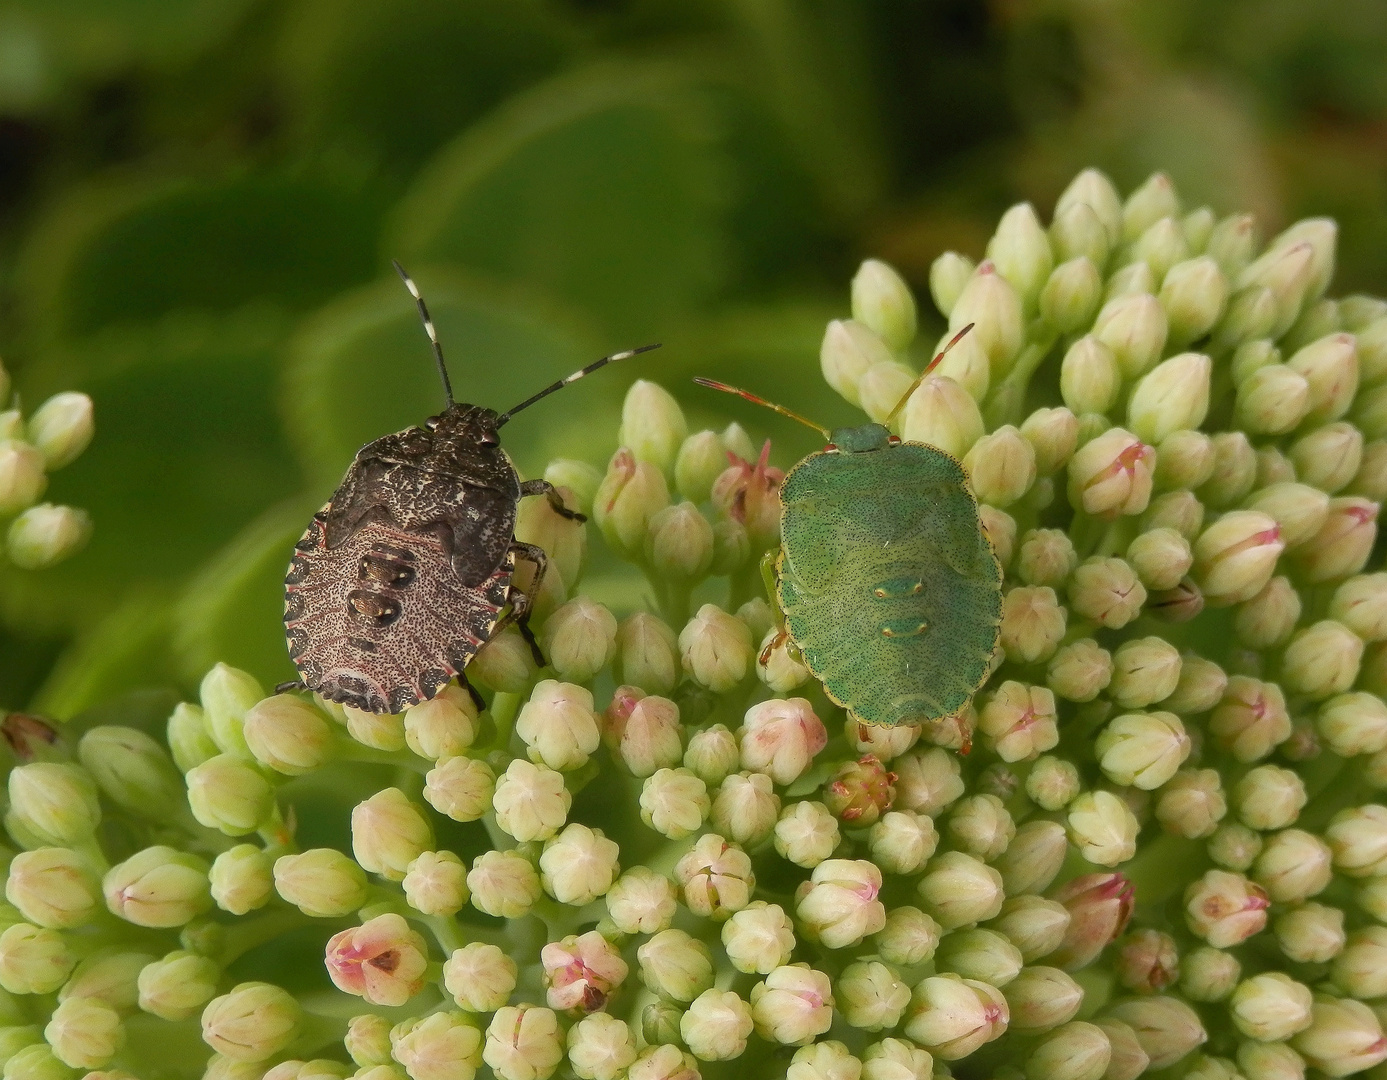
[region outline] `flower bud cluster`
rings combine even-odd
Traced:
[[[47,399],[26,419],[16,403],[13,407],[9,374],[0,365],[0,531],[0,549],[12,564],[28,571],[55,565],[84,548],[93,527],[87,512],[70,506],[39,502],[48,486],[48,474],[72,462],[86,449],[94,433],[92,400],[83,392],[61,392]]]

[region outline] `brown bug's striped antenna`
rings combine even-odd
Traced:
[[[499,416],[495,425],[498,429],[517,413],[529,407],[550,394],[586,376],[610,363],[628,358],[661,347],[658,342],[604,357],[574,372],[568,376],[551,384]]]
[[[432,346],[436,362],[445,392],[447,404],[450,408],[454,403],[453,394],[442,351],[435,327],[418,287],[398,261],[392,259],[392,264],[416,302],[421,319]]]
[[[889,426],[892,421],[900,412],[914,393],[918,389],[925,379],[960,340],[972,330],[975,324],[971,323],[961,329],[930,362],[912,383],[883,422],[883,426]]]
[[[696,376],[693,381],[699,385],[735,395],[754,403],[770,409],[817,431],[827,440],[832,438],[829,430],[782,406],[759,397],[749,392],[718,381]]]

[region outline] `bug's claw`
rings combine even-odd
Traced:
[[[297,679],[278,683],[274,688],[275,695],[308,689],[301,679]]]
[[[764,667],[769,664],[770,658],[775,649],[788,640],[788,631],[782,626],[776,634],[766,645],[762,650],[758,658],[760,665]],[[786,647],[794,660],[798,661],[802,659],[796,646],[792,642]]]

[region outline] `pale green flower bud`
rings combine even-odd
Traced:
[[[114,914],[137,925],[149,927],[175,927],[183,925],[212,906],[208,877],[209,866],[202,858],[164,846],[151,846],[110,869],[103,878],[102,887],[107,907]]]
[[[13,1054],[6,1063],[5,1071],[10,1073],[13,1080],[73,1080],[78,1074],[59,1060],[49,1046],[29,1043]],[[122,1080],[119,1073],[116,1080]]]
[[[1209,730],[1219,744],[1241,762],[1259,761],[1291,736],[1292,726],[1279,685],[1239,675],[1229,679],[1221,701],[1210,719]]]
[[[717,724],[697,732],[690,738],[683,760],[684,765],[709,786],[720,784],[725,777],[738,768],[740,753],[735,736],[725,725]]]
[[[915,987],[904,1029],[908,1036],[927,1048],[937,1057],[949,1061],[964,1059],[981,1046],[1003,1035],[1009,1022],[1009,1009],[1001,991],[985,983],[946,975],[927,978]]]
[[[1358,359],[1355,339],[1352,334],[1334,333],[1308,344],[1294,353],[1286,363],[1288,367],[1304,378],[1308,386],[1307,416],[1314,421],[1334,420],[1344,415],[1352,404],[1359,380]]]
[[[934,817],[963,794],[965,788],[956,756],[937,748],[905,754],[895,762],[897,797],[893,808],[920,812]]]
[[[1077,768],[1073,763],[1050,755],[1046,755],[1036,759],[1025,780],[1026,795],[1044,810],[1057,811],[1069,803],[1080,791],[1081,783]]]
[[[874,862],[889,873],[908,874],[917,872],[935,852],[939,837],[929,816],[908,811],[893,811],[885,815],[871,829],[868,836],[868,845]]]
[[[1115,1051],[1109,1036],[1100,1025],[1079,1021],[1071,1021],[1053,1031],[1032,1050],[1024,1065],[1026,1080],[1102,1080],[1106,1076],[1119,1080],[1130,1080],[1140,1073],[1129,1071],[1113,1074],[1111,1066]]]
[[[224,752],[189,770],[186,776],[189,806],[198,822],[209,828],[214,828],[230,836],[242,836],[256,831],[268,821],[275,808],[275,789],[258,768],[241,758]]]
[[[1144,532],[1166,527],[1173,528],[1189,541],[1197,537],[1202,527],[1204,515],[1204,507],[1190,491],[1173,491],[1155,497],[1141,519],[1141,525]]]
[[[1207,1040],[1207,1034],[1194,1010],[1175,997],[1156,996],[1125,1001],[1108,1010],[1109,1015],[1128,1024],[1134,1032],[1153,1069],[1165,1068],[1173,1064]]]
[[[1049,659],[1055,652],[1065,633],[1066,621],[1065,609],[1060,605],[1053,589],[1047,586],[1022,586],[1011,589],[1003,598],[1000,642],[1009,660],[1019,663],[1032,663]]]
[[[834,320],[828,323],[820,350],[820,365],[825,379],[832,388],[854,406],[861,406],[859,387],[868,370],[876,364],[893,362],[893,356],[885,342],[867,326],[856,320]]]
[[[1275,521],[1281,531],[1281,541],[1289,548],[1294,548],[1314,538],[1324,526],[1328,519],[1330,500],[1324,492],[1304,484],[1282,481],[1257,492],[1247,501],[1248,508],[1267,515]]]
[[[993,930],[973,928],[948,934],[942,941],[935,958],[937,969],[942,972],[950,972],[966,979],[976,979],[998,988],[1005,986],[1014,980],[1022,970],[1024,961],[1020,950],[1003,935]]]
[[[483,1059],[499,1080],[541,1080],[551,1075],[563,1058],[563,1033],[553,1010],[521,1002],[518,1006],[503,1007],[494,1014],[487,1029]]]
[[[903,411],[901,435],[905,440],[927,443],[961,459],[984,433],[984,425],[977,403],[965,389],[952,379],[931,374],[927,376],[909,400]]]
[[[1243,981],[1234,992],[1230,1000],[1230,1013],[1235,1024],[1243,1034],[1263,1042],[1283,1041],[1311,1024],[1312,995],[1309,988],[1280,972],[1266,972]]]
[[[1055,215],[1057,219],[1076,205],[1085,205],[1092,211],[1104,228],[1110,246],[1115,246],[1123,237],[1123,208],[1121,199],[1109,178],[1098,169],[1088,168],[1079,173],[1069,184],[1056,202]]]
[[[1347,691],[1357,678],[1363,651],[1363,642],[1344,625],[1327,618],[1300,630],[1292,637],[1283,654],[1281,678],[1288,690],[1319,700]]]
[[[511,628],[498,635],[494,636],[481,648],[467,668],[469,680],[500,693],[523,693],[530,685],[537,670],[531,650],[517,630]]]
[[[327,918],[345,916],[361,907],[368,897],[367,879],[361,866],[339,851],[329,848],[316,848],[297,854],[280,856],[274,863],[273,872],[275,887],[280,897],[310,916]]]
[[[27,439],[43,456],[46,469],[51,472],[75,460],[90,443],[94,430],[92,401],[85,393],[68,391],[57,394],[49,398],[34,412],[27,425]]]
[[[1122,373],[1112,349],[1093,335],[1087,335],[1078,339],[1066,352],[1061,365],[1060,388],[1065,405],[1076,414],[1099,414],[1107,412],[1115,403],[1122,379]]]
[[[662,1041],[658,1044],[651,1044],[644,1049],[627,1073],[629,1080],[697,1080],[700,1076],[695,1059],[689,1054],[683,1052],[671,1041]],[[677,1027],[669,1032],[671,1040],[677,1036]]]
[[[1332,1077],[1346,1076],[1372,1067],[1387,1058],[1387,1040],[1373,1011],[1358,1001],[1320,996],[1313,1001],[1311,1025],[1292,1040],[1292,1045],[1306,1060],[1308,1064]]]
[[[1336,589],[1330,604],[1329,615],[1350,629],[1366,642],[1387,640],[1387,573],[1379,573],[1357,576],[1347,580]]]
[[[1133,295],[1153,295],[1157,288],[1157,279],[1149,265],[1144,261],[1139,260],[1128,264],[1112,273],[1108,279],[1104,294],[1104,300],[1109,301],[1121,297]]]
[[[1273,932],[1282,951],[1289,959],[1299,963],[1325,963],[1339,954],[1346,943],[1343,910],[1314,903],[1305,903],[1290,909],[1277,917],[1273,924]]]
[[[1296,552],[1297,562],[1306,581],[1316,584],[1341,579],[1360,571],[1365,564],[1376,539],[1378,504],[1355,496],[1331,498],[1327,518],[1319,531]]]
[[[539,863],[543,889],[560,902],[580,907],[605,894],[614,882],[619,872],[619,846],[600,830],[576,823],[569,823],[559,835],[546,842]]]
[[[1011,1013],[1010,1026],[1019,1032],[1036,1034],[1051,1030],[1072,1020],[1083,1002],[1084,992],[1077,982],[1059,968],[1039,966],[1024,968],[1006,988],[1006,997]]]
[[[1135,852],[1139,823],[1123,800],[1107,791],[1082,793],[1069,804],[1066,818],[1070,840],[1088,861],[1099,865],[1114,866],[1131,858]],[[1168,732],[1162,739],[1162,747],[1169,741],[1168,730],[1162,722],[1160,727]],[[1161,717],[1169,716],[1174,719],[1173,714],[1152,714]]]
[[[1163,827],[1177,835],[1192,839],[1212,835],[1228,809],[1218,772],[1211,769],[1178,771],[1162,789],[1156,805],[1156,817]]]
[[[423,853],[410,864],[402,883],[406,900],[413,908],[426,915],[448,917],[456,914],[468,902],[469,894],[466,884],[466,866],[457,855],[449,851]]]
[[[482,1033],[462,1014],[455,1012],[436,1012],[398,1025],[392,1039],[394,1057],[405,1069],[408,1076],[434,1080],[456,1077],[460,1080],[470,1080],[481,1063]],[[298,1080],[317,1080],[302,1075]],[[266,1080],[275,1080],[267,1074]]]
[[[1094,338],[1109,348],[1123,377],[1128,380],[1136,379],[1150,369],[1159,358],[1165,344],[1167,333],[1167,318],[1164,310],[1155,297],[1145,292],[1119,296],[1107,302],[1097,316],[1092,332]]]
[[[668,838],[679,839],[697,832],[709,816],[712,806],[705,783],[686,768],[674,769],[662,768],[645,780],[640,797],[641,817],[646,824]]]
[[[1002,873],[973,857],[961,852],[946,852],[933,859],[925,874],[917,884],[917,891],[932,915],[945,930],[952,930],[968,924],[991,919],[999,913],[1005,896]]]
[[[1063,584],[1077,564],[1078,558],[1071,539],[1063,531],[1056,529],[1032,529],[1027,531],[1021,539],[1017,560],[1017,574],[1027,585],[1057,587]]]
[[[1303,781],[1293,771],[1272,765],[1263,765],[1251,770],[1240,779],[1233,790],[1234,806],[1243,823],[1254,829],[1267,831],[1286,827],[1295,821],[1308,798]]]
[[[652,567],[662,576],[681,581],[696,581],[705,576],[714,559],[714,538],[713,527],[693,503],[686,501],[677,505],[666,507],[652,517],[646,543],[646,556]]]
[[[995,264],[998,272],[1012,285],[1026,307],[1033,306],[1054,265],[1054,259],[1049,240],[1030,203],[1020,203],[1008,209],[1000,219],[997,229],[987,247],[987,258]]]
[[[935,347],[935,354],[944,354],[932,373],[951,379],[957,383],[979,404],[985,398],[991,383],[991,368],[989,359],[980,341],[970,332],[945,351],[956,335],[946,330]],[[884,400],[891,387],[879,384],[877,392],[881,400],[874,404],[874,410],[880,407],[880,414],[884,416],[896,404],[915,375],[909,371],[909,380],[896,391],[894,400],[888,402]],[[869,380],[875,384],[884,382],[878,372],[890,365],[877,365],[869,374]]]
[[[1254,433],[1274,435],[1288,432],[1295,428],[1309,411],[1309,384],[1298,372],[1283,364],[1268,364],[1251,373],[1238,385],[1235,419],[1239,425]]]
[[[65,1000],[58,1006],[44,1030],[44,1036],[58,1059],[73,1068],[94,1069],[106,1064],[124,1047],[126,1035],[119,1013],[109,1005],[96,999],[79,997]]]
[[[1050,275],[1039,295],[1039,312],[1044,321],[1062,333],[1073,333],[1091,323],[1102,295],[1102,278],[1094,262],[1085,254],[1062,262]]]
[[[624,400],[618,441],[621,446],[630,448],[637,460],[654,464],[666,474],[670,474],[677,454],[688,433],[686,421],[678,403],[671,394],[657,383],[641,379],[631,385]]]
[[[637,1057],[637,1046],[634,1034],[625,1022],[606,1013],[594,1013],[580,1019],[569,1031],[567,1037],[567,1058],[574,1072],[582,1080],[620,1080]],[[748,1013],[746,1029],[750,1030],[750,1018]]]
[[[1332,852],[1328,844],[1309,832],[1292,828],[1274,834],[1268,838],[1253,867],[1253,877],[1265,890],[1272,901],[1290,903],[1302,901],[1323,891],[1332,879]]]
[[[1234,627],[1240,641],[1249,648],[1261,650],[1284,644],[1288,639],[1300,617],[1302,608],[1299,594],[1287,577],[1279,576],[1274,578],[1255,596],[1239,605],[1234,620]]]
[[[1387,309],[1380,306],[1382,302],[1374,298],[1358,296],[1345,298],[1339,302],[1339,314],[1343,328],[1353,333],[1356,337],[1362,383],[1369,385],[1379,382],[1387,373]],[[1359,303],[1378,306],[1359,310]]]
[[[996,860],[996,867],[1002,876],[1007,894],[1014,896],[1044,891],[1058,873],[1068,852],[1065,829],[1055,821],[1033,820],[1021,825],[1006,851]]]
[[[1229,294],[1228,282],[1216,259],[1206,255],[1182,261],[1170,267],[1162,280],[1159,299],[1168,316],[1170,344],[1176,348],[1204,337],[1218,322],[1225,310]]]
[[[557,458],[549,462],[545,469],[544,478],[557,487],[568,489],[576,501],[576,506],[570,503],[569,507],[585,513],[590,513],[594,497],[604,474],[589,463],[575,459]]]
[[[1249,510],[1229,512],[1203,531],[1193,546],[1195,577],[1207,600],[1214,604],[1225,605],[1248,600],[1257,595],[1269,582],[1278,558],[1285,547],[1277,522],[1269,514]]]
[[[207,727],[214,741],[224,753],[247,758],[251,757],[243,735],[243,724],[248,710],[266,696],[258,682],[246,672],[221,663],[213,667],[203,679],[200,688],[200,700],[206,715]]]
[[[651,694],[667,694],[679,679],[679,662],[678,641],[673,631],[654,614],[639,612],[622,621],[616,633],[614,672],[619,683],[634,685]]]
[[[880,956],[889,963],[910,966],[926,962],[933,956],[944,931],[931,916],[912,906],[902,906],[891,910],[888,914],[885,927],[874,938]]]
[[[915,373],[903,363],[891,361],[878,363],[871,366],[858,382],[858,395],[861,400],[861,407],[874,422],[883,423],[890,417],[893,409],[914,381]],[[983,354],[983,363],[988,362]]]
[[[978,727],[986,737],[989,744],[1003,760],[1009,762],[1033,759],[1046,750],[1052,749],[1059,741],[1054,693],[1047,689],[1008,680],[983,705],[979,714]]]
[[[1112,519],[1121,515],[1140,514],[1146,509],[1151,495],[1156,452],[1131,433],[1121,428],[1111,428],[1079,448],[1068,464],[1068,496],[1073,506],[1095,516]]]
[[[212,960],[192,952],[173,951],[139,971],[137,982],[139,1009],[169,1021],[182,1021],[196,1016],[215,993],[222,970]]]
[[[668,488],[661,468],[647,461],[639,461],[630,448],[622,447],[613,456],[605,476],[594,498],[593,517],[610,546],[624,558],[635,559],[642,555],[651,517],[670,504]]]
[[[929,1080],[933,1074],[933,1060],[930,1054],[905,1040],[894,1038],[888,1038],[868,1046],[862,1054],[861,1080]]]
[[[1016,832],[1014,821],[1000,798],[990,794],[980,794],[963,799],[956,803],[947,824],[947,829],[950,839],[957,848],[984,861],[993,861],[1006,850]]]
[[[605,606],[584,596],[579,596],[561,606],[548,617],[541,632],[542,647],[552,665],[568,684],[587,682],[604,669],[614,656],[616,648],[617,620]],[[650,523],[653,537],[654,521],[661,515],[655,514]]]
[[[802,698],[772,699],[753,706],[747,712],[742,726],[740,755],[742,768],[766,773],[774,782],[783,786],[793,783],[808,767],[817,753],[827,744],[827,732],[808,701]]]
[[[1230,953],[1206,946],[1202,946],[1188,953],[1184,958],[1180,980],[1180,989],[1187,998],[1200,1002],[1212,1002],[1221,1000],[1233,992],[1241,973],[1241,966],[1236,958]]]
[[[44,847],[16,855],[10,864],[5,886],[5,898],[17,908],[24,918],[40,926],[55,929],[75,928],[89,922],[100,910],[101,890],[94,874],[78,853],[68,848]]]
[[[1205,249],[1218,220],[1211,208],[1204,206],[1187,213],[1182,220],[1181,225],[1187,243],[1192,252],[1200,252]]]
[[[714,483],[727,466],[726,449],[722,440],[715,431],[704,430],[688,436],[680,446],[674,465],[675,487],[684,498],[695,503],[708,501]]]
[[[869,1031],[880,1031],[893,1028],[898,1024],[911,996],[910,988],[893,969],[882,963],[873,961],[850,964],[840,975],[835,986],[835,997],[837,1006],[844,1019],[854,1027]]]
[[[1068,596],[1071,606],[1075,612],[1110,629],[1119,629],[1136,617],[1146,599],[1146,590],[1141,584],[1134,569],[1122,559],[1095,556],[1087,560],[1076,569],[1068,585]]]
[[[1182,666],[1182,659],[1177,649],[1163,639],[1155,636],[1129,640],[1120,646],[1114,656],[1114,665],[1109,694],[1119,707],[1133,709],[1163,701],[1173,693],[1178,685]],[[1160,785],[1137,783],[1148,790]]]
[[[565,787],[562,774],[543,766],[517,759],[511,762],[506,772],[497,782],[492,802],[499,826],[520,841],[545,840],[555,835],[566,821],[573,798]],[[412,855],[409,861],[431,845],[431,838]],[[376,869],[365,861],[358,850],[357,857],[367,869]]]
[[[949,329],[956,333],[969,323],[988,357],[994,377],[1005,373],[1020,350],[1025,335],[1021,299],[1017,292],[991,261],[984,261],[963,288],[949,314]],[[1037,287],[1049,273],[1048,266],[1038,279]]]
[[[1255,1041],[1245,1041],[1239,1045],[1237,1053],[1238,1066],[1242,1074],[1250,1080],[1304,1080],[1306,1067],[1304,1059],[1285,1043],[1262,1043]]]
[[[680,1037],[695,1057],[705,1061],[732,1060],[744,1052],[753,1027],[752,1011],[750,1005],[732,991],[709,989],[699,994],[681,1018],[679,1025]]]
[[[641,945],[637,951],[641,981],[651,991],[680,1002],[690,1002],[712,986],[713,970],[711,957],[706,945],[681,930],[669,929],[658,933]]]
[[[1321,705],[1317,720],[1317,731],[1335,753],[1343,757],[1377,753],[1387,748],[1387,707],[1375,693],[1356,692],[1337,696]]]
[[[1191,743],[1182,723],[1175,714],[1166,712],[1124,714],[1109,722],[1098,736],[1095,747],[1103,773],[1117,783],[1145,790],[1153,790],[1170,780],[1190,753]],[[1117,653],[1118,669],[1114,676],[1114,687],[1118,683],[1124,659],[1131,661],[1137,648],[1154,639],[1126,643]],[[1178,654],[1168,643],[1160,642],[1179,664]],[[1158,667],[1167,658],[1163,656],[1153,661],[1153,667]]]
[[[1181,223],[1173,216],[1165,216],[1151,223],[1128,248],[1127,253],[1132,259],[1143,261],[1149,266],[1156,281],[1162,281],[1174,266],[1188,259],[1191,254]]]
[[[181,771],[185,772],[214,756],[219,752],[208,730],[204,711],[200,706],[188,703],[179,703],[170,716],[166,729],[167,739],[174,762]]]
[[[743,850],[715,833],[704,833],[675,867],[675,877],[682,888],[684,902],[695,914],[720,920],[747,906],[756,885],[749,858]]]
[[[716,693],[725,693],[740,683],[748,673],[752,659],[752,639],[750,630],[745,623],[710,603],[702,606],[680,633],[678,640],[683,669],[701,686]]]
[[[1060,903],[1033,895],[1013,896],[1005,902],[999,916],[992,924],[993,928],[1005,935],[1019,951],[1024,961],[1029,964],[1052,953],[1063,944],[1071,919],[1069,911]]]
[[[241,915],[264,906],[274,894],[273,861],[263,850],[250,844],[242,844],[220,854],[213,862],[209,876],[211,896],[219,907],[234,914]]]
[[[1349,937],[1346,945],[1333,964],[1331,976],[1336,985],[1352,997],[1362,1000],[1371,1000],[1387,995],[1387,927],[1369,926],[1357,931]]]
[[[1077,446],[1079,424],[1077,419],[1069,409],[1064,407],[1036,409],[1021,425],[1021,433],[1030,443],[1034,452],[1037,472],[1042,477],[1048,476],[1067,463]]]
[[[956,252],[950,251],[939,255],[932,263],[929,278],[931,296],[938,310],[947,318],[977,267],[971,259]]]
[[[1298,316],[1314,271],[1315,250],[1310,243],[1302,242],[1274,246],[1242,270],[1234,282],[1239,290],[1258,285],[1269,290],[1275,305],[1275,318],[1265,335],[1274,338],[1282,336],[1294,323]]]
[[[1250,341],[1273,338],[1278,316],[1276,297],[1272,290],[1261,285],[1236,288],[1231,294],[1223,315],[1213,331],[1213,346],[1220,351],[1234,349]]]
[[[1034,448],[1015,426],[1005,425],[994,432],[983,436],[974,443],[963,462],[979,501],[998,507],[1007,507],[1025,495],[1037,478]]]
[[[1214,228],[1206,246],[1206,251],[1217,260],[1225,275],[1231,278],[1236,277],[1251,260],[1255,252],[1257,243],[1255,218],[1250,214],[1234,214],[1220,220]]]
[[[1210,870],[1186,888],[1184,898],[1187,925],[1192,932],[1216,948],[1228,948],[1248,939],[1266,926],[1269,901],[1265,890],[1242,875],[1221,870]]]
[[[1086,256],[1097,268],[1104,265],[1114,238],[1110,238],[1109,230],[1093,207],[1083,202],[1064,203],[1062,196],[1061,203],[1057,204],[1049,232],[1050,241],[1058,258],[1070,260]]]
[[[1255,486],[1258,491],[1279,483],[1295,482],[1297,478],[1296,467],[1288,457],[1274,446],[1263,446],[1257,450],[1257,464]]]
[[[1302,482],[1331,494],[1346,486],[1358,472],[1362,460],[1363,440],[1361,432],[1350,423],[1342,422],[1324,426],[1302,437],[1289,450],[1290,457]]]
[[[243,738],[257,762],[285,775],[302,775],[315,770],[331,759],[335,742],[334,734],[326,717],[306,701],[287,695],[275,695],[259,701],[244,714]],[[191,779],[196,770],[189,770],[191,792]],[[197,769],[207,768],[205,763]]]
[[[230,992],[211,1001],[201,1013],[202,1039],[217,1052],[235,1061],[244,1062],[263,1062],[289,1045],[297,1034],[302,1015],[300,1004],[286,991],[269,983],[247,982],[238,985]]]
[[[1055,694],[1066,700],[1078,702],[1091,701],[1110,684],[1113,668],[1112,656],[1091,638],[1084,638],[1071,643],[1060,649],[1051,660],[1047,668],[1047,684]]]
[[[355,859],[364,869],[393,881],[403,880],[409,864],[422,853],[434,848],[434,837],[427,815],[398,788],[386,788],[356,806],[351,815],[352,845]],[[513,762],[511,768],[529,766],[527,762]]]
[[[53,929],[38,927],[25,922],[15,922],[0,933],[0,987],[12,994],[48,994],[57,991],[69,977],[77,961],[61,934]]]
[[[1190,430],[1175,431],[1161,441],[1158,448],[1154,476],[1155,486],[1161,490],[1186,490],[1202,486],[1212,475],[1215,464],[1213,439],[1201,432]]]
[[[473,821],[479,819],[491,805],[495,788],[495,777],[490,767],[484,762],[460,756],[443,758],[427,774],[423,794],[426,801],[436,810],[457,821]]]
[[[1200,486],[1199,495],[1206,505],[1216,508],[1222,508],[1234,505],[1246,496],[1255,482],[1257,462],[1256,454],[1244,432],[1220,432],[1212,437],[1214,452],[1214,468],[1209,480]]]
[[[1193,553],[1187,540],[1173,527],[1160,527],[1139,534],[1128,547],[1126,557],[1147,589],[1158,590],[1174,589],[1193,564]],[[1178,679],[1179,667],[1176,663],[1174,676]]]
[[[100,820],[101,814],[95,785],[90,774],[76,765],[52,762],[36,762],[12,768],[8,778],[9,810],[5,817],[5,826],[14,838],[27,847],[65,846],[83,843],[91,838]]]
[[[132,1012],[138,1007],[137,977],[144,968],[155,961],[155,957],[147,953],[102,949],[92,954],[77,965],[71,976],[58,993],[59,1002],[74,998],[85,998],[102,1002],[123,1015]]]
[[[531,760],[555,770],[570,770],[584,766],[601,741],[591,691],[572,683],[544,680],[536,685],[516,722],[516,731],[526,743]]]
[[[1332,277],[1335,264],[1338,225],[1332,218],[1307,218],[1294,223],[1275,238],[1269,246],[1272,250],[1281,249],[1303,243],[1309,245],[1312,250],[1311,266],[1306,289],[1306,302],[1314,301],[1323,294]]]
[[[1165,173],[1156,172],[1130,194],[1122,207],[1122,236],[1128,243],[1135,241],[1149,228],[1161,219],[1179,214],[1180,209],[1178,196],[1170,179]]]
[[[385,1017],[369,1013],[356,1016],[350,1020],[344,1042],[353,1061],[364,1069],[369,1066],[384,1066],[390,1064],[390,1023]]]
[[[771,835],[776,825],[780,809],[780,798],[774,793],[772,777],[760,772],[743,772],[728,776],[720,786],[713,800],[710,819],[714,828],[735,842],[752,848]],[[690,776],[695,783],[702,783],[698,778]]]
[[[915,337],[917,320],[915,301],[910,289],[895,269],[880,260],[868,259],[861,264],[851,283],[852,318],[868,327],[894,350],[903,351]]]
[[[33,505],[42,495],[47,485],[44,456],[39,450],[29,444],[13,438],[0,439],[0,516],[16,514]]]
[[[834,1000],[828,976],[803,964],[778,967],[752,989],[750,998],[755,1029],[762,1038],[784,1045],[806,1045],[831,1026]]]
[[[830,857],[840,841],[838,820],[824,803],[813,801],[790,803],[781,813],[774,827],[774,845],[777,852],[783,857],[799,866],[812,869]]]
[[[547,498],[522,500],[518,509],[515,525],[516,540],[541,546],[549,556],[548,569],[542,590],[543,597],[561,601],[571,590],[581,575],[586,554],[586,531],[583,523],[558,513]],[[557,492],[568,509],[582,512],[596,488],[594,483],[585,504],[571,489],[561,488]]]
[[[873,864],[864,860],[829,859],[815,867],[810,880],[801,886],[797,894],[797,912],[803,928],[810,937],[831,949],[855,946],[865,937],[880,931],[885,926],[885,907],[878,897],[881,886],[881,871]]]
[[[1265,367],[1280,365],[1282,360],[1282,353],[1273,342],[1267,339],[1257,339],[1240,344],[1232,355],[1229,365],[1234,386],[1239,387],[1256,372]],[[1306,400],[1308,404],[1308,384],[1306,384]]]
[[[515,988],[518,970],[515,961],[496,945],[472,942],[452,952],[443,966],[444,986],[459,1007],[470,1012],[489,1012],[504,1006]]]
[[[432,699],[409,708],[403,715],[405,741],[413,753],[430,760],[438,760],[462,754],[475,741],[478,730],[477,710],[468,693],[458,686],[448,685]]]
[[[43,569],[61,562],[83,548],[89,539],[92,529],[91,518],[85,511],[71,507],[45,503],[25,509],[10,525],[6,538],[7,552],[11,561],[20,568],[32,570]]]
[[[1333,852],[1335,867],[1350,877],[1379,876],[1387,874],[1387,807],[1370,804],[1339,811],[1332,819],[1324,834]]]

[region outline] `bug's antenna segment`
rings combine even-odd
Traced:
[[[416,302],[423,325],[430,340],[445,393],[447,404],[450,408],[454,403],[453,394],[442,351],[435,327],[418,287],[398,261],[392,259],[392,264]]]
[[[658,342],[606,356],[582,368],[546,387],[499,416],[496,422],[497,429],[503,425],[517,413],[529,407],[550,394],[594,372],[610,363],[628,358],[661,347]]]
[[[953,336],[940,352],[928,363],[920,374],[911,384],[883,422],[883,426],[889,426],[894,419],[902,410],[910,398],[928,376],[950,351],[957,344],[972,330],[975,324],[970,323]]]
[[[831,440],[831,431],[784,407],[759,397],[749,392],[715,380],[695,376],[693,381],[699,385],[735,395],[754,403],[768,408],[817,431],[827,440]]]

